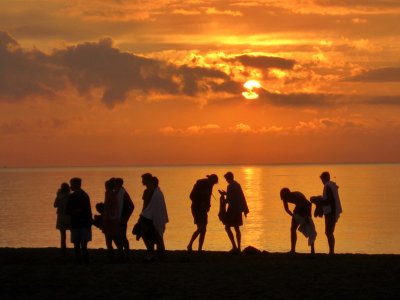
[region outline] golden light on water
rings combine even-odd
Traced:
[[[249,80],[243,85],[246,90],[247,91],[242,92],[243,97],[249,100],[256,99],[259,97],[259,96],[256,91],[253,90],[256,89],[261,88],[261,85],[259,81],[255,80]]]

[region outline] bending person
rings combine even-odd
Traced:
[[[282,188],[280,192],[280,197],[283,202],[284,208],[287,213],[292,217],[291,226],[290,233],[291,231],[291,248],[290,253],[296,253],[297,233],[297,229],[303,233],[308,239],[308,243],[311,248],[311,253],[315,254],[314,243],[316,237],[316,233],[314,224],[312,220],[311,213],[311,202],[307,200],[305,196],[300,192],[296,191],[292,192],[287,188]],[[295,206],[294,210],[290,211],[289,207],[289,203],[294,204]]]
[[[205,239],[207,223],[208,223],[208,212],[211,206],[211,199],[212,191],[214,184],[218,183],[218,177],[215,173],[207,176],[207,178],[199,179],[195,184],[191,192],[190,197],[192,202],[191,207],[191,211],[197,228],[194,232],[187,247],[188,251],[192,251],[192,247],[195,240],[199,237],[199,243],[198,250],[202,251],[203,244]]]

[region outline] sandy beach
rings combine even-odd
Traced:
[[[294,255],[278,253],[239,254],[235,255],[224,252],[207,252],[189,254],[185,251],[167,251],[164,261],[144,262],[144,251],[134,249],[130,261],[125,263],[109,263],[104,249],[90,249],[91,261],[89,265],[77,265],[71,249],[65,258],[60,257],[59,249],[51,248],[0,248],[1,281],[0,299],[23,299],[27,298],[48,299],[71,299],[75,298],[100,299],[185,299],[353,299],[398,299],[400,295],[400,287],[397,280],[400,272],[400,255],[339,254],[333,257],[323,254],[318,254],[313,257],[307,254],[298,254]]]

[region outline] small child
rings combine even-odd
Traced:
[[[96,207],[96,211],[100,214],[98,215],[94,215],[93,221],[93,225],[102,230],[103,228],[103,217],[104,207],[104,203],[97,203],[95,207]]]

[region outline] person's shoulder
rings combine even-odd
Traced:
[[[293,194],[291,195],[297,199],[302,200],[306,200],[308,201],[304,194],[302,192],[298,191],[294,191],[290,193]]]

